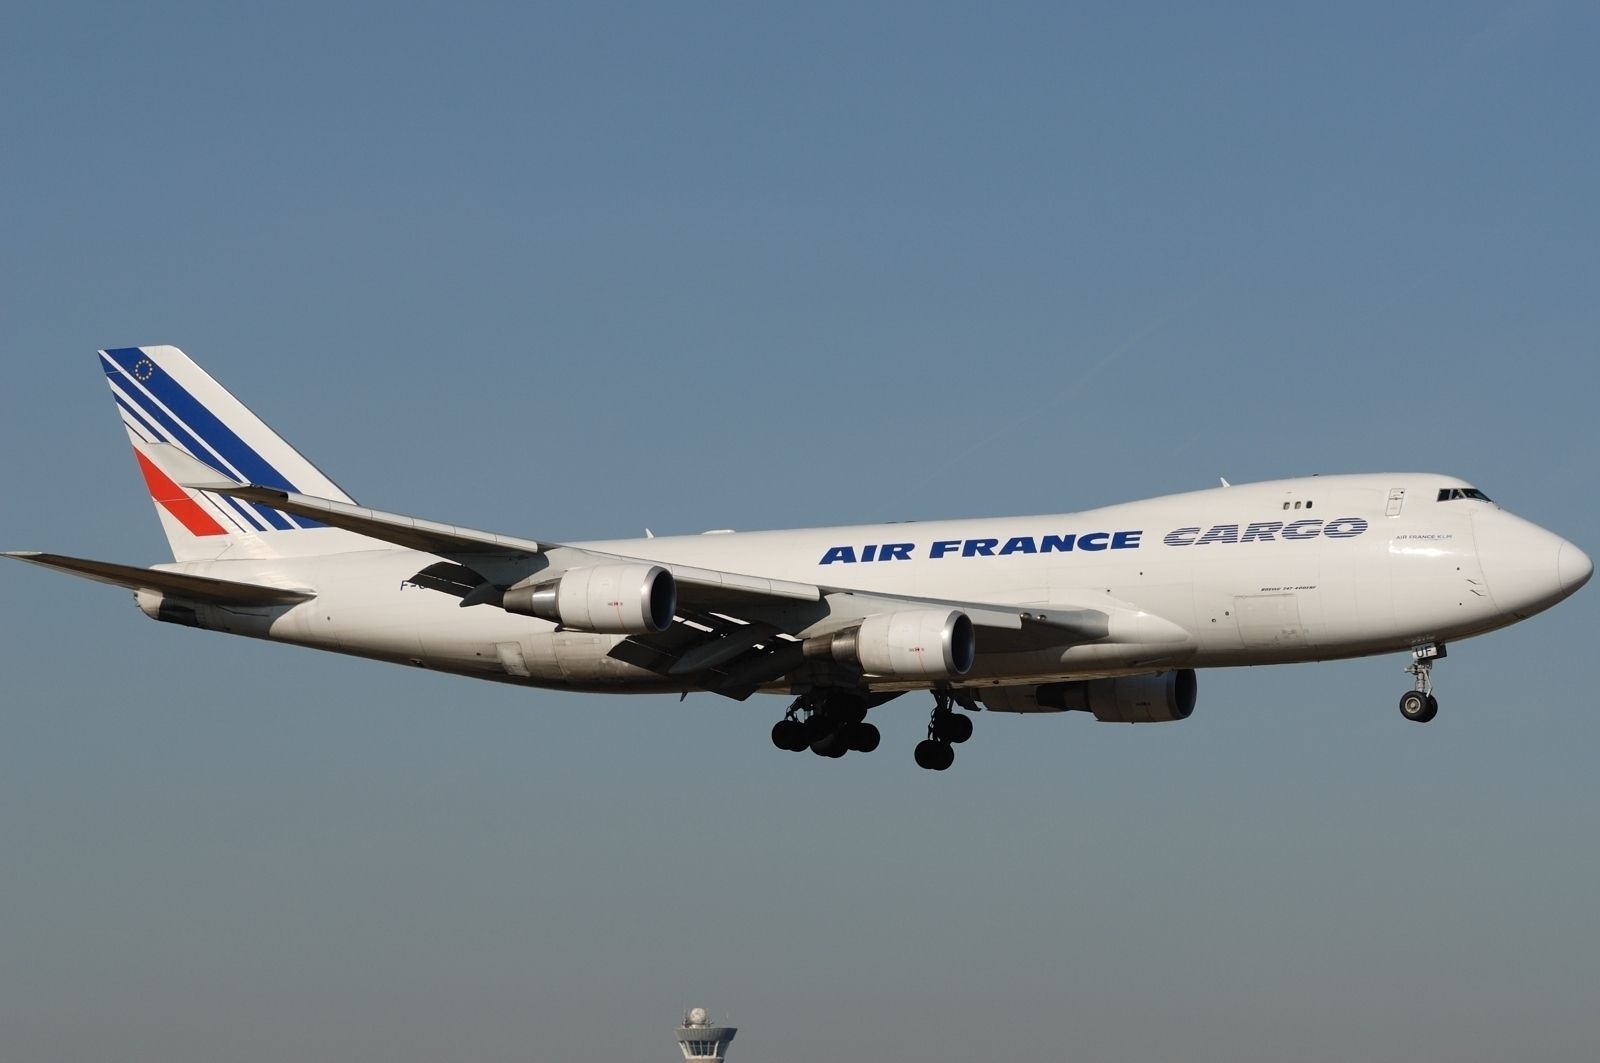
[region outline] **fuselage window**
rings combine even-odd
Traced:
[[[1438,501],[1464,500],[1468,499],[1486,502],[1492,502],[1481,490],[1470,488],[1444,488],[1439,490]]]

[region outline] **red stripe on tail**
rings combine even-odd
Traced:
[[[183,524],[190,534],[199,537],[227,534],[227,530],[221,525],[181,488],[167,476],[144,455],[135,449],[140,469],[152,498]]]

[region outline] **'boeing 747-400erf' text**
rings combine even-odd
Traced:
[[[1160,722],[1186,719],[1196,705],[1195,669],[1409,653],[1415,684],[1399,701],[1405,718],[1425,723],[1437,713],[1430,668],[1450,643],[1516,623],[1565,599],[1590,579],[1591,561],[1576,545],[1503,509],[1466,481],[1429,472],[1338,475],[1231,486],[1058,515],[566,543],[483,532],[362,508],[176,347],[105,349],[100,361],[175,559],[149,569],[45,553],[13,552],[9,556],[133,590],[140,610],[158,620],[534,687],[625,693],[787,694],[794,699],[771,733],[779,748],[834,757],[878,746],[869,711],[908,690],[931,690],[935,704],[916,762],[941,771],[972,732],[972,711],[1091,713],[1101,721]]]

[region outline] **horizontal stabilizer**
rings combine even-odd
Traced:
[[[226,605],[253,606],[290,605],[315,598],[314,592],[251,584],[39,552],[5,552],[4,556],[73,574],[87,579],[136,591],[149,590],[195,602]]]

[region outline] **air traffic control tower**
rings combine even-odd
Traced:
[[[709,1063],[724,1063],[729,1043],[734,1039],[738,1029],[730,1026],[712,1025],[706,1009],[697,1007],[690,1010],[676,1031],[677,1040],[685,1060]]]

